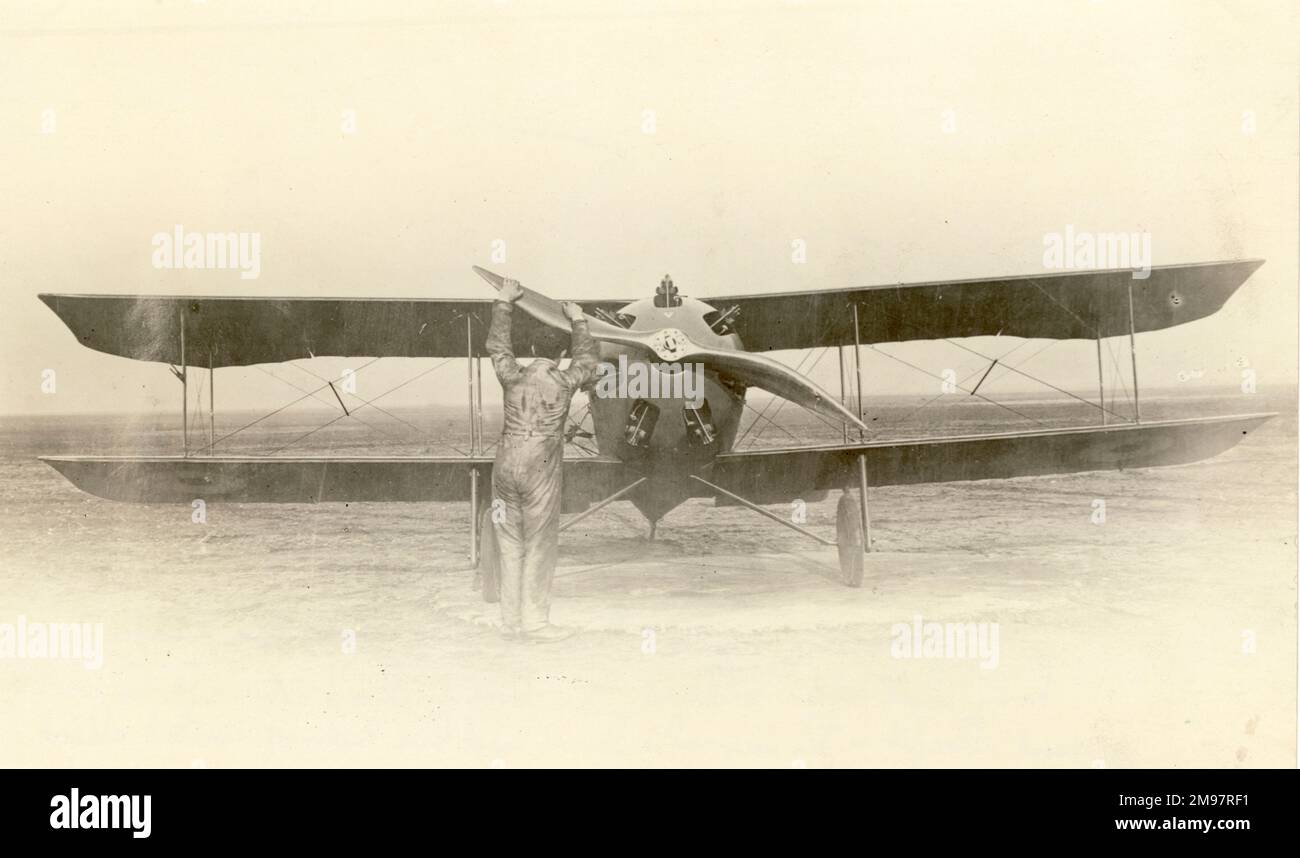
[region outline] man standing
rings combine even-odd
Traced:
[[[524,293],[518,281],[506,279],[498,293],[486,345],[503,390],[504,424],[493,471],[493,521],[497,532],[500,597],[504,635],[542,642],[562,640],[572,632],[549,624],[550,592],[558,551],[565,422],[573,393],[594,379],[598,362],[598,348],[590,333],[580,305],[565,302],[563,309],[572,326],[571,347],[573,359],[568,369],[560,370],[558,362],[566,352],[562,343],[533,345],[534,361],[525,368],[517,362],[512,345],[511,326],[513,305]]]

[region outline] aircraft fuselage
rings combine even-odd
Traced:
[[[601,359],[614,384],[601,385],[589,392],[597,445],[601,454],[617,457],[650,479],[629,498],[652,523],[693,494],[692,473],[707,477],[707,468],[718,454],[730,450],[736,439],[745,396],[744,388],[706,367],[670,365],[648,352],[603,342]],[[701,301],[682,296],[677,307],[656,306],[655,299],[643,299],[622,307],[618,315],[630,320],[628,330],[660,331],[668,328],[682,332],[694,342],[717,349],[744,350],[740,337],[724,328],[720,334],[712,324],[719,310]],[[643,378],[658,372],[660,389],[652,396],[620,376],[639,375]],[[686,385],[673,383],[672,375],[677,371],[694,373],[693,384],[700,386],[700,395],[692,398],[681,394]]]

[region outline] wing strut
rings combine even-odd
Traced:
[[[980,387],[994,368],[999,364],[999,360],[995,358],[983,374],[980,379],[976,384],[970,395],[975,395]]]
[[[1134,390],[1135,422],[1141,424],[1140,405],[1138,390],[1138,383],[1137,364],[1135,346],[1135,328],[1133,304],[1132,284],[1131,279],[1128,284],[1128,308],[1130,351],[1133,378]]]
[[[869,504],[868,499],[868,473],[865,455],[859,455],[858,462],[859,486],[861,501],[860,507],[863,532],[863,543],[864,553],[869,553],[871,549]],[[861,349],[858,307],[855,302],[853,309],[854,332],[855,367],[857,372],[857,398],[859,420],[863,418],[862,396]],[[865,442],[865,437],[860,430],[859,440]]]
[[[476,403],[475,357],[473,347],[473,315],[467,312],[466,317],[467,368],[469,451],[471,456],[476,454],[480,448],[480,439],[478,435],[478,411]]]
[[[473,343],[473,313],[466,313],[467,370],[467,386],[469,413],[469,456],[482,453],[482,398],[481,359],[475,357]],[[470,472],[470,558],[471,568],[477,569],[480,562],[480,548],[479,517],[480,510],[479,489],[480,475],[478,467],[471,467]]]
[[[836,346],[838,361],[840,395],[841,403],[847,403],[846,392],[844,350],[842,345]],[[848,424],[843,423],[842,439],[844,444],[847,445],[849,441]]]
[[[595,504],[559,526],[560,531],[567,529],[583,519],[623,496],[645,482],[648,478],[643,476],[618,491]]]
[[[215,440],[215,397],[214,390],[215,378],[212,352],[209,351],[209,434],[208,455],[212,456],[212,447]]]
[[[339,404],[343,411],[345,416],[350,416],[350,412],[338,393],[337,389],[334,386],[332,381],[328,382],[328,383],[331,390],[334,394]]]
[[[837,543],[833,540],[829,540],[775,514],[766,509],[695,474],[691,474],[690,477],[711,489],[760,514],[815,540],[824,545],[836,547]]]
[[[1097,355],[1099,400],[1102,422],[1102,426],[1107,425],[1107,415],[1105,407],[1104,378],[1103,364],[1102,357],[1101,338],[1099,337],[1095,340]]]
[[[479,508],[479,484],[480,476],[478,467],[470,467],[470,560],[471,568],[477,569],[480,561]]]
[[[187,458],[189,454],[188,439],[188,392],[187,379],[188,375],[185,338],[186,328],[184,312],[180,317],[180,345],[181,371],[179,375],[182,385],[182,410],[183,432],[183,455]]]

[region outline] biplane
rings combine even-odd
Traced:
[[[653,527],[671,510],[691,498],[711,499],[718,505],[742,505],[837,550],[844,583],[859,586],[871,542],[867,487],[1177,465],[1205,459],[1225,451],[1272,416],[1264,413],[1142,421],[1137,385],[1136,335],[1211,316],[1264,262],[1251,259],[1153,267],[1144,280],[1125,269],[714,297],[707,302],[680,294],[667,276],[653,296],[637,300],[579,300],[605,361],[704,368],[703,401],[655,397],[591,398],[594,451],[564,460],[562,529],[615,501],[631,502]],[[470,559],[477,566],[494,462],[483,439],[482,368],[492,300],[216,297],[42,294],[41,298],[85,347],[109,354],[168,364],[185,387],[191,370],[255,365],[325,356],[466,357],[470,450],[459,456],[336,456],[222,455],[213,430],[207,450],[189,445],[188,393],[182,396],[183,451],[169,456],[42,456],[79,489],[100,497],[131,502],[469,502]],[[957,436],[877,440],[863,415],[860,350],[882,343],[988,336],[1097,341],[1100,372],[1102,341],[1127,336],[1132,358],[1134,415],[1119,415],[1106,406],[1104,388],[1095,404],[1101,424]],[[843,431],[837,442],[739,450],[735,442],[751,387],[800,406]],[[514,324],[516,343],[570,329],[559,302],[526,288]],[[841,393],[836,396],[767,352],[832,348],[840,354]],[[763,505],[822,499],[839,490],[835,541],[768,510]],[[473,270],[498,289],[503,278],[476,266]],[[845,379],[856,374],[856,397],[845,395]]]

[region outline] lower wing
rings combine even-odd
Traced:
[[[190,503],[195,500],[229,503],[422,502],[469,501],[475,490],[475,473],[479,500],[490,496],[492,457],[299,457],[49,456],[41,458],[84,492],[111,500],[140,503]],[[565,459],[562,510],[575,513],[626,486],[636,478],[620,460],[597,457]]]
[[[1263,413],[1107,426],[825,446],[733,452],[719,455],[706,478],[716,485],[756,503],[786,502],[805,492],[849,487],[858,484],[858,456],[865,456],[870,486],[991,479],[1185,464],[1205,459],[1226,451],[1275,415]],[[699,496],[717,495],[701,483]]]

